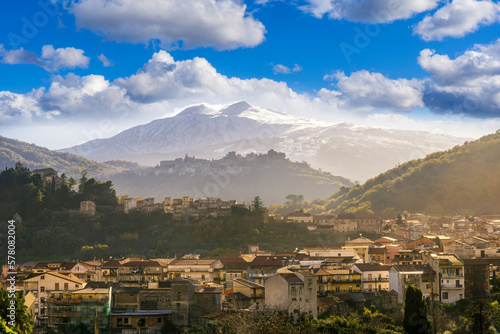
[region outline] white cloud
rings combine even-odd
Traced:
[[[78,117],[86,117],[90,118],[96,115],[116,114],[134,108],[135,104],[126,97],[126,91],[112,84],[102,76],[98,75],[90,75],[81,77],[71,73],[64,77],[55,76],[48,90],[39,98],[39,103],[43,110],[57,110],[64,116],[70,115]]]
[[[5,50],[2,43],[0,46],[0,56],[2,57],[1,62],[7,64],[33,64],[45,68],[46,65],[44,61],[39,58],[34,52],[28,51],[22,48],[15,50]]]
[[[500,4],[489,0],[453,0],[441,8],[431,15],[425,17],[414,29],[414,33],[419,35],[426,41],[437,40],[441,40],[446,37],[461,37],[469,33],[476,31],[480,26],[493,24],[500,21]]]
[[[104,54],[100,54],[98,57],[98,60],[101,61],[104,67],[108,67],[113,66],[113,64]]]
[[[379,23],[392,22],[397,20],[410,18],[416,14],[428,11],[435,8],[440,0],[399,1],[389,0],[306,0],[308,4],[298,7],[303,11],[309,13],[318,18],[322,17],[326,14],[333,19],[345,19],[349,21],[362,22]]]
[[[432,76],[424,82],[426,86],[424,97],[424,101],[429,108],[435,112],[464,114],[476,117],[500,117],[500,40],[497,41],[489,45],[475,45],[473,49],[467,51],[453,59],[446,55],[437,54],[432,50],[426,49],[421,51],[418,61],[421,67]]]
[[[0,120],[4,123],[21,123],[34,117],[51,118],[60,114],[54,110],[43,111],[39,104],[39,100],[43,93],[44,89],[41,88],[26,94],[18,94],[6,91],[0,91]]]
[[[73,69],[78,67],[83,68],[87,68],[90,60],[90,58],[83,55],[85,51],[71,47],[54,49],[53,45],[46,45],[42,47],[42,54],[40,59],[34,52],[25,50],[21,48],[17,50],[5,50],[1,44],[0,46],[0,56],[2,57],[1,62],[7,64],[31,64],[39,66],[50,72],[57,71],[68,68]]]
[[[227,0],[149,0],[145,1],[127,0],[81,0],[72,4],[70,10],[75,16],[78,28],[87,28],[102,35],[107,39],[125,42],[148,44],[150,41],[159,40],[162,47],[167,49],[180,48],[213,47],[217,49],[233,49],[241,47],[254,47],[264,41],[265,28],[261,22],[253,18],[246,10],[246,6],[239,1]]]
[[[292,67],[288,67],[284,65],[280,64],[275,64],[277,65],[273,65],[273,73],[276,74],[290,74],[290,73],[302,71],[302,67],[300,65],[296,64]]]
[[[73,69],[78,67],[83,68],[87,68],[89,64],[90,58],[83,55],[85,50],[77,49],[72,47],[60,48],[54,49],[53,45],[45,45],[42,49],[42,54],[41,58],[46,61],[48,69],[52,71],[57,71],[61,69],[66,68]]]
[[[433,80],[442,85],[454,85],[458,83],[465,86],[475,86],[480,81],[492,76],[500,75],[500,39],[490,45],[477,45],[471,50],[469,50],[454,59],[450,59],[448,55],[443,55],[435,54],[434,50],[425,49],[421,51],[417,61],[425,71],[432,75]]]
[[[422,93],[423,86],[418,80],[414,79],[411,80],[403,79],[392,80],[379,73],[371,73],[363,69],[348,76],[340,72],[334,75],[338,81],[337,86],[340,92],[343,93],[343,98],[347,99],[350,106],[371,110],[376,109],[399,111],[410,111],[418,107],[425,107],[422,101],[423,91]]]

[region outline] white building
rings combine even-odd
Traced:
[[[424,297],[431,297],[433,290],[438,290],[433,285],[435,282],[435,273],[429,265],[411,265],[408,264],[404,265],[392,265],[389,271],[389,291],[395,290],[398,294],[398,303],[403,303],[408,286],[411,285],[421,290]]]
[[[85,286],[86,282],[82,281],[71,274],[65,275],[55,272],[43,272],[45,273],[34,274],[23,280],[23,290],[27,293],[31,291],[36,298],[34,310],[35,320],[36,321],[47,316],[45,312],[46,301],[50,294],[50,293],[70,291],[81,289]]]
[[[463,261],[453,254],[447,254],[442,253],[438,254],[430,254],[429,263],[434,271],[437,273],[435,282],[438,289],[439,300],[442,302],[454,303],[459,300],[464,298],[465,294],[464,285],[464,266]]]
[[[265,306],[269,309],[287,309],[290,314],[297,315],[305,313],[317,317],[317,280],[315,276],[309,273],[300,271],[302,272],[276,274],[272,276],[265,281]]]

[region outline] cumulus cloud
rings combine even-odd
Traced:
[[[39,66],[50,72],[58,71],[66,68],[73,69],[78,67],[83,68],[87,68],[90,60],[89,57],[84,56],[84,51],[82,50],[71,47],[54,49],[53,45],[46,45],[42,47],[42,54],[40,58],[33,52],[21,48],[17,50],[5,50],[2,44],[0,47],[0,57],[2,57],[1,62],[7,64],[31,64]]]
[[[410,18],[416,14],[428,11],[434,9],[440,1],[438,0],[404,1],[384,0],[307,0],[308,5],[298,6],[303,11],[309,13],[318,18],[322,17],[326,14],[333,19],[345,19],[349,21],[361,22],[380,23],[392,22],[397,20]]]
[[[115,114],[135,106],[126,96],[125,90],[113,85],[101,75],[96,75],[80,76],[70,73],[64,77],[60,76],[55,76],[48,90],[39,98],[39,103],[43,110],[57,110],[63,115],[73,115],[87,117],[104,114]]]
[[[426,86],[424,97],[424,101],[431,110],[441,113],[449,112],[469,115],[475,117],[500,117],[500,40],[488,45],[475,45],[473,49],[467,51],[453,59],[446,55],[437,54],[433,51],[428,49],[421,51],[418,61],[421,67],[432,76],[424,82]]]
[[[57,71],[61,69],[66,68],[73,69],[78,67],[83,68],[87,68],[90,60],[90,58],[83,55],[85,50],[77,49],[72,47],[60,48],[56,49],[51,45],[45,45],[42,49],[42,58],[46,63],[49,70],[53,71]]]
[[[362,70],[351,74],[350,76],[346,76],[343,72],[339,72],[334,75],[337,81],[337,87],[350,106],[358,108],[362,108],[370,110],[379,109],[397,111],[410,111],[415,108],[424,106],[422,99],[423,95],[423,87],[420,81],[413,79],[412,80],[402,79],[393,80],[386,77],[380,73],[371,73],[365,70]]]
[[[414,29],[414,33],[420,35],[425,41],[440,40],[446,37],[461,37],[469,33],[476,31],[480,26],[489,25],[500,21],[500,4],[489,0],[453,0],[441,8],[431,15],[425,17]]]
[[[273,65],[273,73],[276,74],[290,74],[290,73],[302,71],[302,67],[300,65],[296,64],[292,67],[288,67],[284,65],[280,64],[275,64],[277,65]]]
[[[265,27],[261,22],[253,18],[246,10],[246,6],[239,1],[227,0],[149,0],[145,1],[127,0],[82,0],[73,3],[69,10],[73,13],[76,19],[76,25],[80,28],[87,28],[102,35],[107,39],[115,41],[147,44],[151,41],[158,40],[164,49],[182,48],[213,47],[220,50],[244,47],[254,47],[264,41]]]

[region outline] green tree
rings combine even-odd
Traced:
[[[0,287],[0,319],[1,317],[0,325],[1,333],[5,333],[28,334],[33,332],[33,324],[30,319],[32,315],[29,311],[25,303],[25,298],[24,291],[20,291],[14,294],[14,298],[9,298],[11,297],[7,291]],[[11,300],[15,301],[13,320],[9,317],[11,310],[8,308],[11,307]],[[14,326],[12,326],[12,321],[14,322]],[[13,332],[9,332],[10,329]]]
[[[483,299],[477,299],[470,303],[465,311],[464,322],[463,326],[460,331],[465,334],[465,333],[476,334],[483,334],[490,333],[489,328],[492,323],[492,319],[491,304],[487,300]]]
[[[79,193],[83,193],[85,189],[85,186],[88,180],[87,174],[88,175],[86,168],[82,171],[82,175],[80,179],[79,189]]]
[[[423,299],[421,290],[410,285],[407,289],[405,297],[404,316],[403,322],[403,326],[405,334],[431,334],[431,328],[430,323],[428,319],[428,307],[426,301]]]
[[[404,224],[402,215],[400,214],[398,214],[397,217],[396,221],[397,225],[401,225],[400,226]]]
[[[264,217],[266,209],[263,204],[262,200],[261,200],[260,196],[255,196],[252,202],[251,209],[251,210],[256,217],[262,222],[264,221]]]
[[[69,187],[70,193],[73,189],[73,188],[77,183],[77,181],[72,177],[70,177],[69,182]]]

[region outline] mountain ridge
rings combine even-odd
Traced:
[[[342,212],[357,214],[365,214],[376,213],[388,218],[395,218],[395,214],[405,211],[412,212],[422,212],[434,214],[498,214],[498,199],[496,195],[500,192],[500,129],[497,132],[463,144],[448,150],[430,154],[424,158],[409,161],[374,177],[363,184],[354,186],[349,189],[343,188],[329,198],[318,199],[311,201],[305,209],[310,211],[315,207],[325,211]]]
[[[84,144],[63,149],[58,151],[75,153],[96,161],[115,160],[130,160],[146,165],[155,165],[159,160],[172,159],[186,154],[209,159],[219,159],[232,150],[242,154],[253,153],[264,153],[271,149],[286,153],[289,158],[295,161],[307,161],[314,167],[354,180],[365,180],[413,158],[420,158],[430,153],[451,148],[467,139],[418,131],[363,127],[347,123],[334,124],[312,119],[298,117],[275,111],[253,106],[244,101],[224,106],[211,106],[203,104],[189,107],[174,116],[160,119],[127,129],[110,138],[93,140]]]

